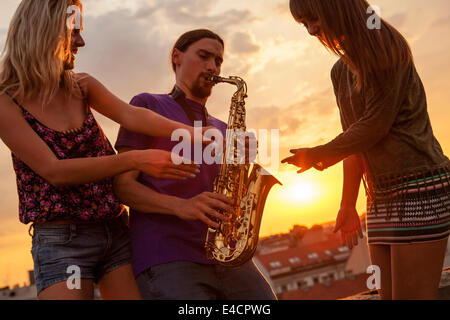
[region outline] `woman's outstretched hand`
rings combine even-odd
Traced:
[[[336,220],[336,224],[334,229],[334,233],[341,231],[341,235],[342,243],[350,249],[354,246],[358,245],[358,236],[363,239],[362,227],[361,226],[360,219],[356,210],[354,207],[341,207],[338,213]]]
[[[289,151],[295,155],[289,157],[282,160],[282,163],[286,163],[294,165],[300,168],[302,168],[296,173],[301,173],[306,171],[313,167],[314,165],[312,161],[308,155],[309,148],[302,148],[298,149],[293,149]]]

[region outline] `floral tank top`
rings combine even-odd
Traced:
[[[48,222],[58,220],[71,220],[88,222],[111,219],[121,215],[125,209],[118,199],[113,190],[113,177],[101,181],[73,186],[54,187],[30,168],[12,152],[13,167],[16,173],[19,202],[19,217],[21,222],[25,224],[32,222]],[[106,156],[115,154],[114,150],[98,124],[86,102],[87,110],[87,116],[81,128],[63,132],[52,130],[41,123],[30,113],[14,99],[12,99],[22,110],[23,116],[32,128],[50,148],[59,160],[67,159],[97,157]]]

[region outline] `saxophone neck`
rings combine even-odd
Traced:
[[[237,91],[239,92],[243,92],[245,97],[247,96],[247,85],[245,81],[241,78],[236,76],[231,76],[227,78],[214,75],[210,75],[212,76],[208,80],[216,84],[221,83],[227,83],[235,85],[238,89]]]

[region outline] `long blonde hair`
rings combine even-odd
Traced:
[[[73,71],[64,69],[64,63],[71,54],[71,30],[67,27],[68,7],[72,5],[82,6],[79,0],[22,0],[15,13],[10,23],[5,46],[1,56],[0,65],[0,94],[7,92],[15,98],[21,100],[41,97],[44,105],[52,100],[56,93],[61,87],[69,95],[79,96],[79,91],[75,80]]]
[[[410,48],[405,38],[391,25],[380,17],[380,29],[369,29],[367,23],[369,18],[368,9],[371,5],[365,0],[290,0],[290,10],[295,20],[300,21],[305,18],[314,19],[319,19],[323,33],[319,38],[321,42],[328,50],[342,58],[356,75],[356,86],[358,90],[369,83],[385,89],[405,71],[413,60]]]

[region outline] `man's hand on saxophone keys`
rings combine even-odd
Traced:
[[[213,228],[218,228],[219,224],[211,219],[211,217],[218,219],[219,221],[226,222],[228,221],[227,215],[220,213],[219,211],[226,213],[232,213],[233,211],[232,204],[233,206],[233,200],[221,194],[209,192],[205,192],[190,199],[178,199],[177,203],[174,203],[174,209],[175,215],[181,219],[191,221],[198,220],[202,221],[209,226]]]

